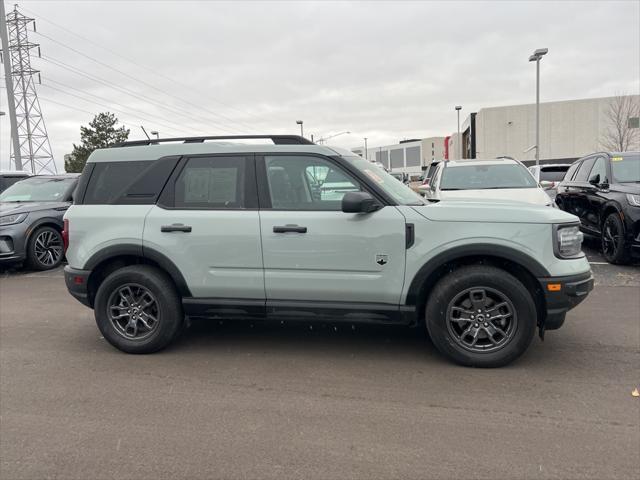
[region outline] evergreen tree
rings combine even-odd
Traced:
[[[118,120],[114,114],[107,112],[97,114],[87,127],[83,126],[80,127],[81,137],[81,145],[74,144],[72,152],[70,156],[65,162],[65,170],[69,173],[78,173],[82,171],[90,154],[96,149],[101,148],[105,148],[127,140],[130,130],[125,128],[124,126],[116,127]]]

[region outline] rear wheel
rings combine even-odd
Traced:
[[[32,269],[41,271],[56,268],[62,263],[64,257],[63,242],[61,233],[53,227],[44,226],[37,229],[32,234],[28,241],[27,250],[27,265]]]
[[[135,265],[122,268],[109,275],[102,283],[98,289],[95,302],[95,316],[98,327],[107,341],[118,349],[128,353],[152,353],[169,345],[177,336],[183,323],[183,313],[180,299],[170,278],[158,269],[144,265]]]
[[[536,309],[532,297],[522,283],[506,271],[491,266],[469,266],[457,269],[440,280],[434,288],[428,300],[426,310],[426,322],[428,331],[436,348],[448,358],[461,365],[479,367],[498,367],[508,364],[524,353],[533,338],[537,321]]]
[[[624,247],[624,226],[621,219],[617,213],[610,213],[605,219],[602,229],[601,238],[603,255],[609,263],[622,264],[628,262],[628,255]]]

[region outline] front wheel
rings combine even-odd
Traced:
[[[530,294],[521,282],[506,271],[490,266],[479,265],[462,267],[448,274],[437,283],[427,301],[426,314],[427,329],[436,348],[448,358],[461,365],[479,367],[500,367],[508,364],[523,354],[528,347],[534,335],[537,322],[536,307]]]
[[[177,336],[183,324],[184,318],[180,299],[170,278],[163,272],[153,267],[145,265],[132,265],[117,270],[109,275],[98,288],[95,301],[94,310],[97,325],[104,337],[110,344],[127,353],[152,353],[169,345]]]
[[[624,226],[621,219],[617,213],[611,213],[606,218],[603,224],[601,236],[602,247],[603,255],[608,262],[615,264],[625,264],[629,259],[624,247]]]
[[[62,262],[64,257],[63,242],[61,233],[53,227],[45,226],[39,228],[33,233],[29,239],[27,247],[27,257],[26,259],[28,267],[40,271],[49,270],[58,267]]]

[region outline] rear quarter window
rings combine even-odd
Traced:
[[[82,204],[151,204],[155,203],[167,180],[177,162],[177,157],[170,157],[153,161],[109,162],[96,163],[90,174]]]

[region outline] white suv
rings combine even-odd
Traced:
[[[438,350],[460,364],[487,367],[505,365],[524,353],[535,333],[561,327],[567,311],[583,300],[594,285],[589,265],[583,254],[576,216],[545,207],[469,202],[430,204],[377,166],[345,150],[316,145],[298,136],[253,136],[249,137],[211,137],[133,142],[93,152],[83,172],[73,204],[66,213],[64,238],[68,245],[65,278],[70,294],[94,310],[99,330],[112,345],[129,353],[146,353],[160,350],[177,337],[186,317],[366,322],[425,326]],[[244,138],[262,138],[270,144],[241,143]]]

